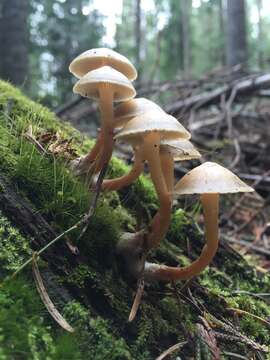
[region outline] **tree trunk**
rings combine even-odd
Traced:
[[[246,0],[228,0],[227,3],[227,64],[230,66],[246,62],[247,58],[247,52],[246,29],[245,1]]]
[[[188,1],[182,1],[180,2],[181,10],[181,14],[180,18],[181,24],[181,46],[182,64],[183,70],[185,77],[189,77],[190,76],[191,66],[190,35],[190,2]]]
[[[135,35],[136,45],[135,43],[136,51],[136,66],[138,70],[138,74],[140,73],[140,69],[141,53],[141,0],[136,0],[135,19]]]
[[[220,46],[220,59],[221,65],[225,65],[226,61],[225,46],[224,48],[225,43],[224,38],[225,38],[224,33],[225,33],[224,14],[224,4],[223,0],[218,0],[219,14],[219,22]]]
[[[263,42],[262,23],[261,11],[262,7],[262,0],[256,0],[256,3],[258,15],[258,39],[257,37],[258,43],[258,65],[261,69],[263,66],[263,55],[262,46]]]
[[[28,66],[28,29],[27,25],[28,7],[28,0],[4,0],[2,4],[1,39],[1,54],[2,60],[1,73],[1,77],[8,80],[17,85],[21,85],[26,81]]]

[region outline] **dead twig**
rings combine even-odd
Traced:
[[[105,177],[108,165],[107,163],[102,169],[99,174],[98,179],[96,183],[96,190],[92,199],[92,201],[88,212],[82,219],[79,226],[84,226],[78,238],[79,241],[83,236],[87,230],[89,225],[89,222],[96,208],[98,199],[101,192],[102,184],[104,177]]]
[[[32,125],[30,125],[27,132],[24,134],[23,135],[24,137],[34,145],[41,154],[46,155],[50,155],[50,153],[37,141],[33,135],[32,129]]]
[[[254,314],[247,312],[247,311],[235,308],[229,308],[226,310],[228,310],[240,315],[246,315],[250,316],[259,321],[268,327],[270,327],[270,322]]]
[[[188,342],[180,342],[174,345],[169,348],[156,358],[156,360],[162,360],[166,358],[167,356],[180,349]]]
[[[42,301],[47,309],[49,313],[56,322],[65,330],[69,332],[74,332],[74,330],[59,312],[51,300],[45,288],[37,263],[37,252],[33,253],[32,262],[32,268],[35,282],[37,289]]]
[[[128,322],[132,322],[136,316],[139,306],[141,302],[142,294],[143,296],[144,286],[144,279],[143,277],[138,280],[138,281],[136,294],[134,300],[130,313],[128,320]]]

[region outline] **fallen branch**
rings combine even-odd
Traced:
[[[177,101],[172,104],[167,106],[165,110],[170,113],[174,113],[183,109],[187,110],[195,106],[197,110],[202,107],[208,105],[218,102],[222,94],[224,94],[227,96],[231,93],[233,89],[237,93],[235,97],[242,95],[246,95],[250,93],[250,92],[254,92],[262,88],[266,87],[270,85],[270,74],[265,74],[263,75],[256,75],[240,81],[220,87],[211,91],[198,94],[188,98],[184,100]]]

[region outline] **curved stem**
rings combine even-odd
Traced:
[[[162,170],[165,180],[167,187],[168,192],[171,193],[173,192],[174,184],[174,160],[172,154],[171,154],[168,152],[160,152],[160,157]]]
[[[143,171],[144,167],[144,162],[142,149],[140,148],[136,150],[135,151],[135,158],[133,166],[130,172],[127,174],[121,177],[113,179],[105,179],[103,182],[102,186],[102,190],[117,190],[121,189],[121,188],[129,185],[138,178]]]
[[[158,196],[160,207],[158,212],[153,219],[150,225],[150,230],[147,236],[147,248],[150,249],[154,247],[157,247],[165,235],[167,231],[170,224],[171,214],[171,197],[168,191],[164,176],[162,171],[159,151],[160,139],[160,135],[157,133],[149,133],[144,140],[143,150],[149,167],[150,174]]]
[[[93,162],[97,157],[102,148],[102,145],[104,141],[104,135],[102,131],[99,132],[99,133],[95,144],[88,154],[84,157],[83,161],[86,161],[90,166],[92,161]]]
[[[165,281],[180,280],[184,280],[189,279],[197,275],[204,270],[211,261],[216,253],[218,246],[218,220],[219,198],[219,194],[201,194],[201,199],[203,207],[205,226],[205,231],[206,243],[199,258],[190,265],[182,268],[172,267],[150,263],[146,263],[145,268],[145,278],[149,280],[161,280]]]
[[[99,93],[100,97],[99,103],[101,114],[101,138],[103,137],[102,147],[96,160],[94,167],[94,173],[98,172],[109,162],[112,155],[114,141],[113,138],[113,92],[111,88],[110,84],[102,84],[99,89]]]

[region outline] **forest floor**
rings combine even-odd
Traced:
[[[83,359],[148,360],[165,358],[161,354],[170,347],[176,345],[165,359],[269,359],[270,333],[270,278],[266,271],[269,266],[236,252],[223,238],[213,264],[197,278],[188,283],[155,283],[147,285],[137,317],[131,324],[127,322],[136,288],[136,281],[129,277],[122,261],[116,253],[116,245],[122,231],[132,231],[147,223],[157,209],[157,201],[153,187],[147,177],[143,177],[121,192],[102,193],[87,231],[78,243],[80,228],[44,252],[38,264],[47,291],[56,307],[74,329],[74,333],[66,332],[53,321],[39,297],[30,266],[14,278],[3,283],[0,289],[0,359]],[[85,153],[93,143],[69,125],[57,119],[51,112],[26,98],[16,89],[6,83],[0,82],[0,237],[0,276],[2,281],[49,241],[82,218],[88,210],[92,196],[85,184],[73,175],[67,163],[77,154]],[[204,243],[200,228],[194,221],[194,216],[199,219],[197,203],[191,202],[187,211],[175,204],[171,226],[165,241],[150,256],[152,261],[174,265],[186,265],[197,257]],[[115,157],[108,168],[108,177],[118,176],[126,172],[129,167]],[[42,150],[33,139],[43,144]],[[78,246],[79,254],[74,252],[74,246]]]

